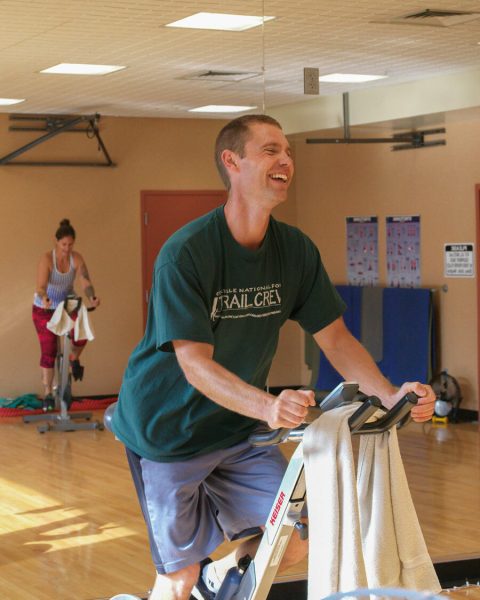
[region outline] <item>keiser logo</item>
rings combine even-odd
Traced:
[[[282,490],[279,495],[278,499],[275,505],[271,516],[269,521],[272,526],[274,525],[278,516],[280,509],[282,506],[284,502],[285,496],[285,494]]]

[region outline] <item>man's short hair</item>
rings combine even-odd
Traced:
[[[243,158],[245,145],[248,140],[250,133],[250,125],[256,123],[272,125],[282,130],[280,123],[271,116],[260,114],[253,114],[239,117],[231,121],[223,127],[217,137],[215,147],[215,160],[218,171],[227,189],[230,190],[230,180],[222,160],[222,152],[226,149],[231,150]]]

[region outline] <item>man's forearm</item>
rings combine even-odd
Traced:
[[[396,388],[386,379],[377,366],[373,359],[364,347],[353,336],[349,339],[344,340],[338,348],[327,350],[325,352],[326,356],[339,373],[343,376],[345,380],[354,381],[358,383],[362,392],[368,395],[373,395],[377,396],[388,403],[388,399],[396,392]]]
[[[357,382],[362,392],[368,395],[378,396],[387,407],[391,407],[395,401],[391,396],[396,393],[396,388],[384,377],[371,356],[358,340],[347,329],[341,317],[325,328],[314,334],[314,338],[333,366],[342,376],[346,380]]]
[[[435,395],[430,386],[417,382],[404,382],[400,388],[396,388],[385,378],[368,352],[352,334],[347,329],[342,318],[339,318],[326,327],[314,334],[314,338],[332,364],[345,379],[357,382],[362,392],[368,395],[374,395],[380,398],[385,408],[392,408],[401,398],[405,393],[414,392],[419,398],[417,405],[412,409],[411,413],[414,420],[422,422],[431,418],[434,409]]]
[[[269,407],[275,400],[273,396],[246,383],[240,378],[223,367],[211,358],[207,357],[196,357],[194,361],[179,360],[181,366],[189,383],[204,395],[223,407],[248,417],[267,421],[270,412]]]
[[[189,384],[213,401],[227,409],[249,417],[267,422],[270,427],[274,429],[282,427],[291,428],[296,427],[302,423],[308,411],[308,407],[316,404],[313,392],[285,389],[278,396],[274,396],[249,384],[214,360],[214,352],[213,345],[185,340],[174,340],[173,344],[178,362]]]

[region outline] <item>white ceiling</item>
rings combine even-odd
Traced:
[[[2,112],[92,114],[144,117],[200,117],[187,109],[206,104],[236,104],[257,106],[256,111],[268,111],[283,106],[305,104],[313,99],[303,91],[303,67],[317,67],[321,73],[342,72],[388,75],[387,79],[367,84],[320,84],[320,95],[325,96],[369,88],[390,86],[468,71],[480,67],[480,18],[449,26],[408,25],[388,22],[397,17],[428,9],[480,11],[479,0],[336,0],[234,0],[230,2],[169,0],[0,0],[0,97],[27,98],[21,105],[2,108]],[[276,16],[275,20],[245,32],[227,32],[165,28],[165,24],[200,11]],[[127,69],[102,77],[41,74],[41,70],[60,62],[126,65]],[[187,79],[208,70],[258,74],[238,82]]]

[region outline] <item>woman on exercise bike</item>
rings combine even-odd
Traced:
[[[96,307],[101,303],[96,295],[84,260],[80,254],[73,250],[76,237],[75,231],[68,219],[63,219],[55,234],[55,244],[53,250],[43,254],[40,260],[37,271],[37,280],[32,312],[33,320],[39,340],[41,349],[40,365],[42,382],[44,386],[44,410],[50,410],[54,408],[53,386],[54,368],[57,351],[57,336],[46,327],[58,305],[65,300],[67,296],[74,293],[74,281],[78,277],[83,292],[88,299],[91,307]],[[69,358],[72,370],[72,374],[75,380],[82,379],[83,375],[83,368],[79,361],[80,355],[86,344],[87,340],[74,340],[72,334],[72,352]]]

